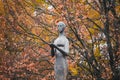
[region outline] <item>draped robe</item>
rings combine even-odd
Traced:
[[[68,66],[66,56],[62,54],[59,50],[55,49],[55,62],[54,66],[55,74],[55,80],[66,80],[67,72],[68,74],[68,68],[67,70]],[[60,36],[54,41],[54,46],[55,44],[58,48],[62,49],[65,53],[66,52],[67,55],[69,52],[69,42],[67,38],[65,37],[67,36],[62,35]]]

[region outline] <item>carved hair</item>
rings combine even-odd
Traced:
[[[59,21],[57,25],[60,25],[64,27],[65,29],[66,26],[64,22],[60,21],[60,23]]]

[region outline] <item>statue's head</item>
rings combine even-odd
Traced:
[[[57,27],[58,25],[58,30],[60,33],[63,32],[66,26],[64,22],[60,21],[59,23],[58,21]]]

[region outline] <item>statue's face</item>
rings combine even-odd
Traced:
[[[64,26],[62,25],[58,25],[58,30],[60,33],[64,31]]]
[[[63,22],[59,22],[58,25],[58,30],[60,33],[64,31],[65,27],[65,24]]]

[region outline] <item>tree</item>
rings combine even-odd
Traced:
[[[41,29],[40,26],[35,26],[34,22],[35,22],[34,18],[32,15],[34,11],[35,3],[31,2],[33,1],[29,1],[23,0],[25,1],[14,0],[8,1],[10,0],[1,0],[0,3],[1,14],[0,15],[0,23],[2,26],[0,27],[1,33],[1,39],[0,37],[1,43],[1,47],[0,52],[1,50],[0,63],[0,79],[39,79],[37,78],[41,79],[45,77],[49,79],[52,79],[52,77],[50,77],[53,69],[52,64],[52,62],[50,62],[49,49],[45,49],[49,46],[47,46],[41,41],[39,36],[43,37],[46,41],[47,40],[49,39],[44,35],[48,35],[47,34],[43,34],[43,30],[46,31],[48,30],[44,29]],[[38,31],[39,30],[41,31]],[[47,67],[44,67],[45,66]]]
[[[118,56],[119,50],[119,45],[118,47],[119,41],[119,32],[115,29],[119,30],[117,26],[119,25],[118,20],[119,22],[119,11],[116,11],[119,5],[119,1],[107,1],[101,0],[97,1],[93,0],[91,1],[86,0],[74,1],[75,0],[60,1],[48,0],[48,1],[54,8],[58,13],[60,15],[60,19],[65,20],[69,27],[69,32],[70,30],[72,35],[69,36],[70,41],[71,39],[73,49],[76,49],[78,54],[80,53],[79,58],[82,58],[81,57],[82,54],[83,58],[83,63],[81,64],[78,63],[81,61],[81,59],[78,59],[78,62],[77,63],[79,68],[80,66],[86,70],[88,70],[84,72],[92,75],[92,78],[101,79],[107,79],[111,78],[113,79],[118,78],[119,71],[118,68],[119,58],[114,56]],[[110,75],[111,77],[106,76],[103,74],[101,73],[104,73],[104,70],[112,73],[108,74],[105,75]],[[116,39],[115,37],[111,38],[111,35],[116,35]],[[104,50],[100,49],[102,48],[106,48]],[[116,28],[111,28],[114,26]],[[114,34],[113,32],[115,31],[116,33]],[[100,46],[104,45],[103,46],[103,47]],[[77,56],[76,58],[78,58]],[[112,76],[113,74],[113,78]],[[113,20],[110,20],[111,19]],[[69,33],[70,35],[70,32]]]
[[[7,78],[14,79],[40,79],[53,80],[53,60],[50,56],[49,49],[50,49],[46,42],[52,42],[57,35],[56,27],[56,23],[61,20],[65,22],[67,26],[66,34],[70,42],[70,54],[74,59],[74,61],[69,58],[69,73],[68,78],[71,80],[72,78],[93,79],[99,80],[107,79],[111,79],[115,80],[119,78],[120,70],[119,72],[120,55],[119,57],[120,51],[120,27],[119,29],[120,23],[120,1],[118,0],[61,0],[21,0],[23,1],[17,0],[0,0],[0,21],[1,27],[0,31],[1,31],[0,37],[1,45],[0,52],[1,50],[0,63],[0,78],[9,79]]]

